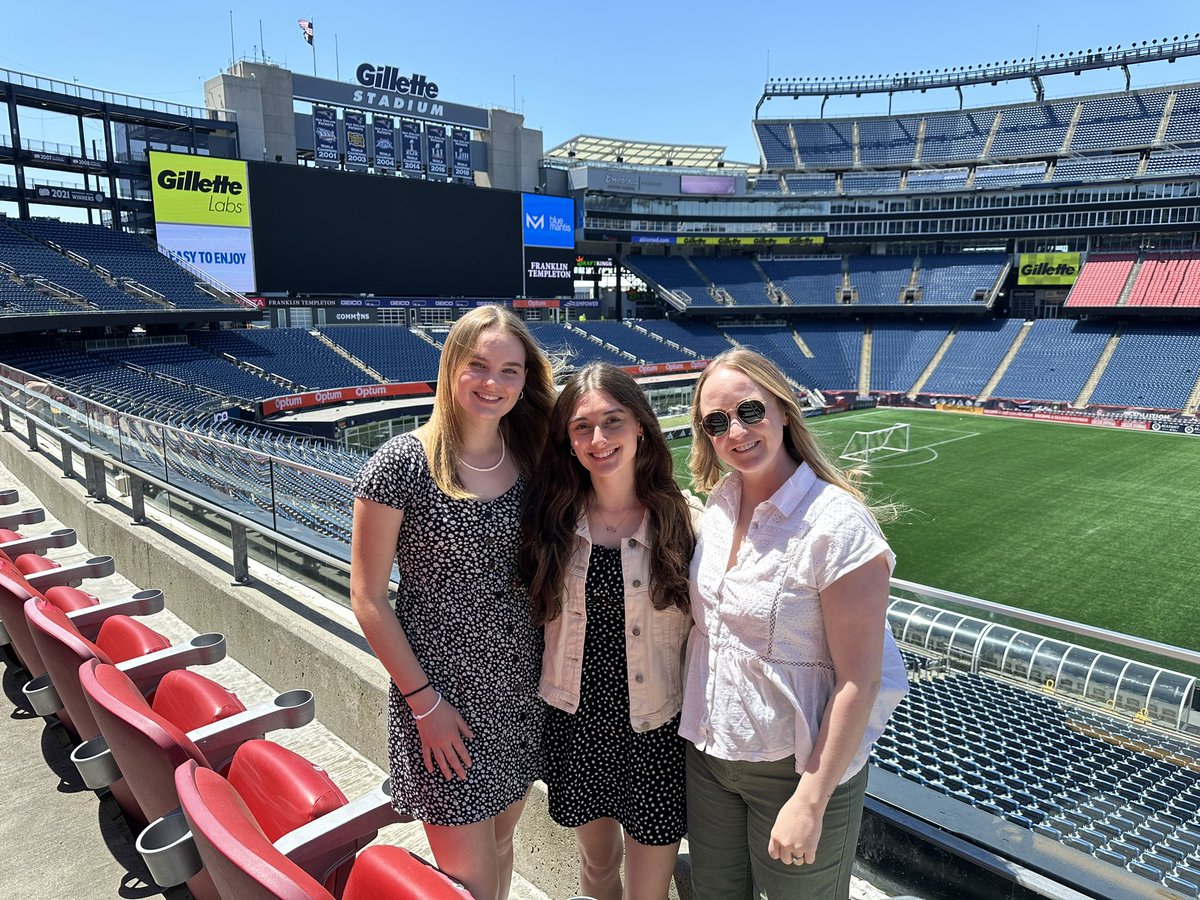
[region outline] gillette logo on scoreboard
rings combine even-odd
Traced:
[[[537,194],[522,194],[522,216],[523,242],[525,246],[574,249],[575,244],[574,213],[574,201],[570,198],[555,197]]]

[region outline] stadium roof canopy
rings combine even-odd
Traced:
[[[652,166],[676,166],[705,169],[723,168],[728,164],[724,157],[726,147],[634,141],[586,135],[578,135],[545,152],[544,157],[555,159],[570,159],[578,163],[589,162]],[[747,168],[752,164],[730,163],[732,167]]]

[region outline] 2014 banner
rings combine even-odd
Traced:
[[[420,174],[424,171],[424,163],[421,148],[421,131],[419,123],[402,119],[401,126],[401,169],[405,172]]]
[[[312,117],[314,129],[314,159],[318,166],[337,166],[340,162],[340,144],[337,126],[336,110],[329,107],[314,106]]]
[[[452,129],[452,158],[453,166],[452,173],[454,178],[472,178],[472,171],[470,153],[470,132],[464,129]]]
[[[346,137],[346,149],[345,160],[347,168],[365,169],[368,164],[366,129],[366,117],[364,112],[346,109],[343,114]]]
[[[446,130],[440,126],[428,125],[426,129],[426,136],[428,152],[428,174],[435,176],[445,176],[449,175],[448,158],[448,144]]]
[[[394,122],[390,117],[382,117],[376,116],[373,120],[374,144],[374,165],[376,169],[396,169]]]

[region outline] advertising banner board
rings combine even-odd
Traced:
[[[453,129],[451,143],[453,168],[452,173],[453,177],[470,179],[473,175],[470,152],[470,132],[464,129]]]

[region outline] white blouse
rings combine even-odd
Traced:
[[[847,492],[818,478],[805,463],[772,497],[757,507],[733,566],[726,572],[743,482],[736,471],[723,478],[710,494],[691,567],[691,602],[694,624],[689,637],[680,735],[708,754],[725,760],[772,761],[795,755],[797,772],[804,770],[835,682],[820,604],[820,592],[840,577],[882,554],[894,570],[895,558],[875,520],[863,504]],[[907,690],[906,670],[889,628],[884,637],[881,686],[860,746],[841,781],[847,781],[865,765],[870,748]]]

